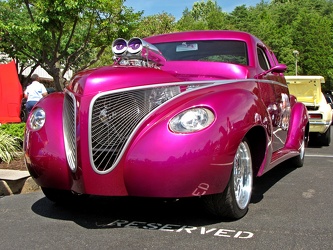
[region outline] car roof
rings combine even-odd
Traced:
[[[262,41],[253,35],[245,32],[240,31],[224,30],[203,30],[199,31],[188,31],[172,33],[152,36],[143,39],[146,41],[153,44],[155,43],[172,42],[178,41],[201,40],[235,40],[244,41],[248,43],[252,43],[255,42],[259,43],[263,45]]]
[[[241,31],[229,30],[198,30],[194,31],[188,31],[178,32],[166,34],[157,35],[144,38],[145,41],[151,44],[168,43],[175,42],[198,41],[226,40],[231,41],[231,40],[236,41],[242,41],[246,43],[248,48],[248,54],[249,66],[252,67],[256,64],[257,45],[264,47],[271,51],[269,47],[265,45],[262,41],[255,36],[249,33]]]

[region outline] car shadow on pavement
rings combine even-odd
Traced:
[[[55,204],[44,197],[35,202],[32,206],[32,211],[41,216],[53,219],[73,221],[82,227],[90,229],[105,228],[112,228],[126,226],[126,222],[136,222],[139,229],[141,225],[145,229],[153,229],[159,225],[174,225],[175,228],[185,225],[195,227],[199,227],[227,221],[220,218],[216,218],[212,217],[205,211],[199,198],[189,198],[177,200],[154,199],[148,198],[116,197],[108,197],[92,196],[76,205],[61,205]],[[151,224],[152,228],[148,228],[147,224]]]
[[[278,165],[263,175],[263,176],[255,178],[254,181],[253,190],[251,199],[251,203],[257,203],[261,201],[264,197],[264,194],[278,182],[286,176],[297,169],[291,165],[290,164],[289,160]]]
[[[219,218],[213,217],[207,213],[203,206],[200,198],[168,199],[141,198],[129,197],[113,197],[91,196],[77,204],[65,205],[61,205],[53,203],[45,197],[38,200],[32,206],[32,211],[41,216],[53,219],[60,220],[73,221],[82,227],[90,229],[127,227],[127,224],[134,223],[136,228],[151,229],[158,228],[158,225],[174,225],[174,227],[185,225],[195,227],[201,227],[218,223],[231,221],[225,218]],[[276,183],[294,170],[289,164],[283,163],[271,170],[261,177],[255,179],[251,203],[258,203],[264,198],[264,194]]]

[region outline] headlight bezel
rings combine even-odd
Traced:
[[[46,112],[41,108],[39,107],[32,110],[29,119],[29,126],[33,131],[37,131],[44,127],[46,119]]]
[[[183,134],[194,133],[203,130],[209,127],[215,120],[215,115],[213,111],[209,108],[207,107],[192,107],[181,112],[176,115],[171,119],[170,120],[168,125],[170,130],[174,133],[185,133]]]

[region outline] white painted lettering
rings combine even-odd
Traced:
[[[131,222],[124,226],[125,227],[130,227],[137,228],[144,227],[141,225],[145,225],[148,223],[144,222],[134,221],[132,222]]]
[[[195,196],[201,196],[205,194],[209,188],[209,184],[205,183],[200,183],[197,188],[193,191],[192,195]]]
[[[201,227],[201,234],[207,234],[216,230],[218,229],[215,228],[209,229],[205,230],[207,229],[205,227]]]
[[[111,226],[113,225],[119,227],[124,227],[127,223],[128,225],[129,221],[123,220],[117,220],[108,224],[107,225],[107,226]]]
[[[170,224],[166,224],[163,226],[158,230],[165,231],[173,231],[177,228],[182,227],[179,225]]]
[[[147,225],[142,227],[144,228],[142,229],[156,230],[162,226],[162,224],[156,223],[147,223]]]
[[[209,188],[209,184],[205,183],[201,183],[201,185],[200,183],[198,187],[202,189],[207,191]]]
[[[180,231],[184,230],[188,233],[192,233],[193,230],[197,230],[197,227],[187,226],[183,226],[177,230],[175,231],[178,232],[182,232]]]
[[[227,233],[236,232],[235,230],[221,229],[220,229],[213,235],[216,236],[227,237],[232,237]]]
[[[191,234],[200,229],[200,234],[203,235],[210,234],[214,236],[222,237],[231,238],[231,237],[239,239],[249,239],[255,236],[252,232],[244,231],[239,231],[227,229],[209,228],[203,227],[199,227],[184,225],[169,224],[151,223],[139,221],[116,220],[110,223],[101,225],[96,225],[102,227],[109,227],[132,228],[136,228],[150,230],[157,230],[171,232],[181,232],[183,231],[189,234]],[[201,187],[207,187],[206,185]]]
[[[202,191],[197,188],[196,188],[192,194],[194,196],[201,196],[202,195]]]
[[[242,231],[238,231],[235,235],[234,238],[238,238],[242,233]]]
[[[252,232],[240,231],[238,232],[237,232],[235,236],[234,237],[234,238],[238,238],[245,239],[252,238],[254,234]]]

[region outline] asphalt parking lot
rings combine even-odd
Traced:
[[[217,220],[207,216],[201,208],[198,200],[192,200],[168,201],[144,199],[92,197],[85,202],[75,207],[65,207],[55,205],[46,199],[40,191],[27,194],[13,195],[0,198],[0,228],[1,232],[0,249],[186,249],[333,249],[333,229],[332,225],[333,211],[333,180],[333,146],[325,147],[307,147],[305,164],[302,168],[294,169],[287,165],[281,165],[255,181],[255,186],[248,214],[243,218],[237,221],[229,221]]]

